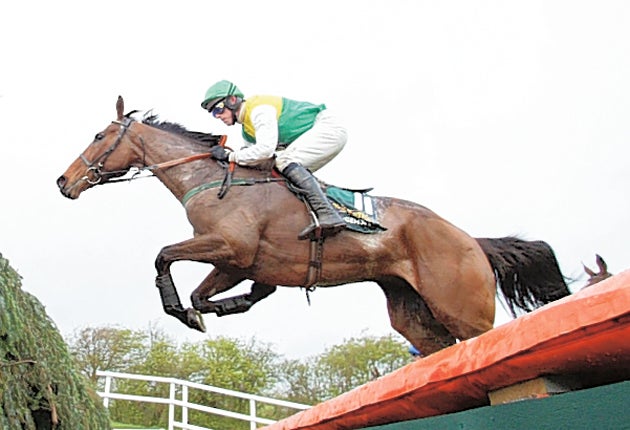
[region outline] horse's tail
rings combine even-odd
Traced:
[[[486,255],[493,269],[497,283],[513,316],[517,316],[517,307],[524,311],[529,312],[545,304],[566,296],[570,293],[552,248],[544,241],[527,241],[512,237],[502,238],[480,238],[476,239]]]

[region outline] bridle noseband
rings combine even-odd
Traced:
[[[125,117],[123,121],[115,120],[111,123],[119,125],[119,133],[115,142],[105,151],[99,156],[91,162],[81,153],[80,158],[87,166],[86,174],[80,179],[87,181],[90,185],[95,185],[100,183],[103,177],[102,169],[108,158],[118,146],[122,140],[129,127],[134,120],[129,117]],[[120,172],[105,172],[111,174]]]

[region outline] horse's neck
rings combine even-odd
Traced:
[[[197,154],[208,153],[210,148],[193,142],[188,138],[151,127],[144,124],[138,124],[143,127],[135,139],[135,150],[142,164],[150,167],[175,160],[181,160]],[[157,168],[153,172],[164,185],[180,200],[191,189],[199,185],[218,178],[222,174],[223,170],[216,162],[209,158],[195,161],[186,162],[167,168]]]

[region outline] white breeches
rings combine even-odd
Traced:
[[[346,130],[340,123],[334,114],[327,109],[318,114],[312,128],[303,134],[285,149],[276,152],[276,165],[281,172],[286,166],[293,162],[298,163],[313,172],[318,170],[332,160],[343,148],[347,141],[347,134]]]

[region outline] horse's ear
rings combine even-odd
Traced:
[[[117,119],[118,121],[122,121],[123,119],[124,105],[124,101],[122,97],[119,94],[116,105],[117,115]]]
[[[583,265],[584,269],[587,274],[591,277],[595,276],[597,274],[594,272],[590,269],[584,264]]]
[[[600,270],[601,275],[602,274],[607,272],[607,265],[603,258],[600,255],[596,254],[596,262]]]

